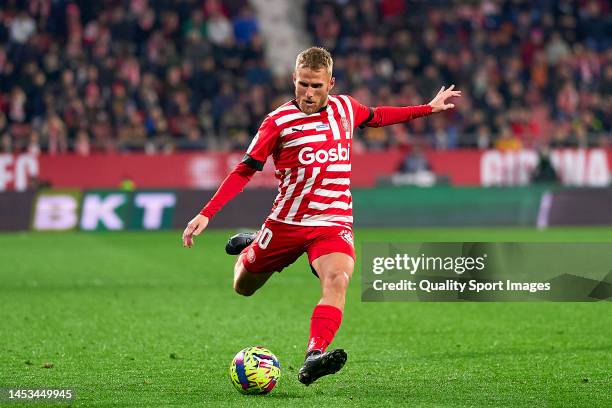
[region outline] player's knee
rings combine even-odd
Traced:
[[[338,270],[333,270],[326,274],[326,278],[324,280],[324,285],[333,290],[338,291],[345,291],[348,287],[349,282],[350,278],[348,273],[342,269],[336,269]]]
[[[254,294],[256,290],[251,288],[246,287],[238,282],[234,282],[234,283],[233,287],[235,292],[240,295],[248,297]]]

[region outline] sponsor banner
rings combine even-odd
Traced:
[[[76,190],[42,190],[36,197],[32,211],[31,220],[31,226],[33,230],[46,231],[67,231],[77,229],[88,231],[123,230],[156,230],[173,228],[174,211],[177,204],[177,194],[173,191],[145,191],[131,192],[112,190],[91,190],[83,192]]]
[[[270,189],[260,188],[245,191],[237,196],[234,200],[230,201],[221,211],[216,214],[209,224],[209,228],[216,229],[224,228],[239,229],[258,229],[263,223],[270,211],[277,191]],[[177,193],[177,205],[173,223],[173,227],[182,230],[190,219],[201,210],[203,206],[213,195],[215,191],[209,190],[205,191],[197,190],[179,190]]]
[[[84,191],[64,189],[66,190],[43,190],[34,197],[34,193],[1,193],[3,197],[12,197],[6,200],[2,199],[0,209],[5,203],[10,207],[26,208],[18,222],[12,221],[8,211],[0,216],[0,230],[26,230],[30,225],[33,230],[46,231],[66,231],[78,229],[86,231],[154,230],[183,229],[186,224],[201,208],[206,201],[212,197],[214,190],[141,190],[137,191],[105,190],[88,190]],[[210,228],[240,228],[255,229],[262,224],[270,210],[276,191],[268,189],[257,189],[243,192],[239,198],[228,204],[212,221]]]
[[[177,200],[176,193],[172,191],[140,191],[134,192],[94,190],[84,192],[80,226],[81,230],[159,230],[172,228],[172,222]]]
[[[177,194],[172,191],[144,191],[134,193],[132,197],[133,199],[130,209],[127,223],[128,229],[137,230],[149,230],[170,229],[173,227],[172,223],[177,203]]]
[[[33,230],[46,231],[67,231],[77,229],[79,225],[79,217],[82,192],[78,190],[70,190],[41,190],[36,196],[32,212],[32,218],[31,227]]]
[[[567,186],[579,186],[604,187],[610,185],[610,176],[612,161],[612,149],[559,149],[551,152],[550,157],[553,166],[563,184]],[[492,150],[483,153],[478,161],[480,165],[479,173],[481,186],[515,186],[528,184],[539,160],[537,152],[530,150],[522,150],[515,152],[503,152]]]
[[[609,300],[612,296],[612,243],[585,244],[567,243],[460,243],[363,243],[362,248],[362,301],[592,301]]]
[[[355,227],[375,227],[516,225],[545,227],[557,225],[612,225],[612,189],[590,188],[560,188],[551,190],[547,187],[487,188],[459,188],[440,186],[428,189],[409,188],[354,189],[353,196],[355,211]],[[214,194],[214,190],[139,190],[132,192],[117,190],[94,190],[60,189],[50,190],[0,193],[0,231],[46,230],[50,231],[87,230],[133,230],[182,229],[186,224]],[[258,228],[268,215],[277,192],[273,189],[260,188],[245,191],[225,206],[212,220],[209,228]]]
[[[36,193],[33,191],[29,191],[25,192],[0,192],[0,231],[20,231],[27,230],[30,226],[32,210],[32,207]]]
[[[129,203],[131,193],[122,191],[93,190],[84,192],[80,221],[80,229],[87,231],[122,230],[127,229],[127,225],[129,210]]]
[[[548,192],[549,186],[540,186],[493,188],[436,186],[428,188],[409,187],[381,187],[369,189],[352,189],[353,213],[356,227],[398,227],[443,226],[489,226],[512,225],[535,226],[543,194]]]
[[[40,157],[30,154],[11,155],[13,154],[0,153],[0,191],[24,191],[31,188],[38,176],[40,171]]]
[[[138,189],[181,188],[215,189],[242,158],[242,153],[180,153],[153,155],[135,153],[126,155],[114,154],[101,154],[84,157],[72,155],[38,156],[27,154],[18,155],[0,154],[0,191],[22,191],[41,185],[49,185],[54,188],[94,188],[116,189],[126,180],[131,180]],[[514,152],[503,152],[495,150],[484,151],[468,150],[428,151],[426,155],[432,170],[436,175],[446,177],[454,186],[520,186],[528,184],[538,161],[538,154],[532,150],[522,150]],[[610,171],[612,164],[612,149],[561,149],[551,152],[551,160],[564,184],[572,186],[606,186],[610,184]],[[397,172],[405,156],[405,152],[394,150],[379,152],[352,152],[333,149],[317,151],[304,151],[300,159],[305,163],[332,161],[352,155],[352,187],[373,188],[379,181]],[[278,187],[271,158],[266,164],[263,171],[254,176],[247,188],[273,188]]]
[[[589,225],[593,226],[604,225],[612,225],[612,189],[586,188],[570,188],[548,193],[542,197],[538,219],[538,226],[541,228],[549,226],[581,226]]]

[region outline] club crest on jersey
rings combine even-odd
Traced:
[[[247,252],[247,260],[249,263],[253,263],[255,261],[256,257],[254,249],[251,246]]]
[[[349,122],[347,118],[343,117],[342,116],[341,121],[342,125],[345,132],[349,132],[350,131]]]
[[[339,234],[340,237],[348,243],[353,246],[354,244],[354,240],[352,232],[349,230],[342,230]]]

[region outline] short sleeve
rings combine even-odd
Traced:
[[[248,148],[246,153],[242,161],[251,167],[261,171],[266,161],[268,156],[272,154],[278,144],[279,136],[279,132],[277,127],[272,118],[268,116],[263,122]]]
[[[352,97],[348,96],[349,99],[352,106],[355,117],[354,120],[355,127],[362,127],[373,118],[374,113],[373,109],[362,104]]]

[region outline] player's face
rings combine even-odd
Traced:
[[[293,75],[293,79],[295,86],[296,101],[301,111],[307,114],[311,114],[316,112],[327,104],[327,100],[329,92],[334,87],[335,79],[324,69],[315,70],[308,68],[298,68]]]

